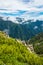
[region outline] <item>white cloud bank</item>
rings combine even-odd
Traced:
[[[16,16],[15,15],[10,15],[10,17],[15,17],[18,16],[18,12],[20,9],[21,11],[27,11],[23,14],[21,13],[20,17],[24,17],[25,19],[31,19],[32,18],[32,19],[42,19],[43,20],[43,0],[0,0],[0,16],[5,16],[5,15],[4,15],[6,13],[7,13],[6,16],[9,16],[7,14],[11,13],[10,14],[17,14]],[[40,13],[41,12],[41,13]],[[4,14],[3,13],[4,13]]]

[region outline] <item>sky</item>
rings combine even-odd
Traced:
[[[38,19],[41,20],[39,19],[43,20],[43,0],[0,0],[0,16],[2,16],[6,17],[7,16],[8,17],[9,15],[10,19],[12,19],[10,18],[14,19],[14,17],[18,17],[25,18],[25,20],[30,19],[36,19],[34,20]]]

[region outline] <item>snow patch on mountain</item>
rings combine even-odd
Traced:
[[[19,17],[17,17],[9,16],[11,17],[7,16],[1,16],[0,18],[1,18],[6,21],[9,20],[7,21],[11,21],[17,24],[28,24],[30,20],[30,22],[36,22],[36,19],[28,19],[30,18],[27,19]],[[35,29],[37,28],[36,26]],[[38,20],[38,19],[37,18],[37,20]]]
[[[35,26],[34,29],[37,29],[38,27],[39,26]]]

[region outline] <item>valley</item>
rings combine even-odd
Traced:
[[[19,20],[20,23],[18,24],[13,22],[9,20],[3,20],[1,17],[0,22],[0,65],[43,65],[43,21],[36,20],[35,22],[33,21],[32,23],[32,20],[30,20],[22,22],[22,20]],[[27,22],[29,23],[26,23]]]

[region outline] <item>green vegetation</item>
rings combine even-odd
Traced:
[[[19,42],[15,39],[11,38],[7,36],[5,36],[7,35],[2,32],[0,32],[0,65],[43,65],[43,58],[42,58],[35,54],[34,53],[30,53],[29,49],[28,51],[27,48],[20,42]]]
[[[33,44],[34,50],[37,54],[42,54],[43,56],[43,33],[41,33],[39,34],[34,37],[30,39],[29,44]]]
[[[42,30],[43,26],[42,28],[43,21],[37,20],[34,22],[30,22],[33,20],[28,20],[23,22],[22,24],[18,24],[13,22],[9,20],[2,20],[4,19],[0,17],[0,30],[3,31],[8,30],[8,33],[10,37],[18,39],[27,41],[29,39],[33,36],[34,36],[39,33],[42,32],[43,32],[43,28]],[[22,22],[22,19],[18,18],[15,19],[19,22]],[[35,29],[36,25],[38,27],[39,28]],[[28,22],[28,24],[25,23]],[[15,20],[15,22],[16,22],[16,21]]]

